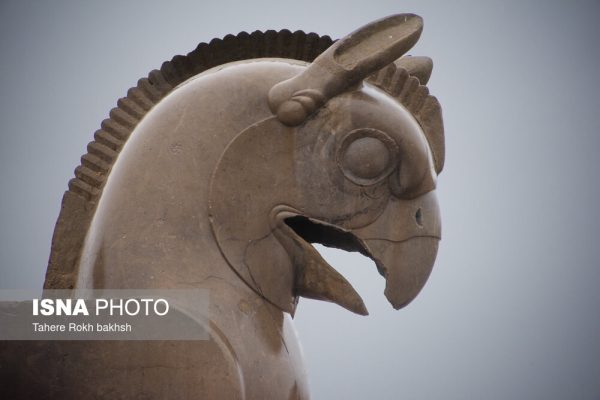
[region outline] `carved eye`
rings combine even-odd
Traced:
[[[369,137],[365,137],[356,140],[349,144],[342,159],[342,163],[343,169],[355,176],[362,179],[373,179],[380,176],[386,169],[389,164],[390,158],[389,152],[385,144],[376,138]]]
[[[358,129],[348,133],[344,138],[338,152],[338,156],[337,160],[340,167],[346,177],[355,183],[364,186],[371,185],[379,182],[389,175],[393,171],[396,166],[396,161],[397,147],[395,141],[381,131],[374,129]]]

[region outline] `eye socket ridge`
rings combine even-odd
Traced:
[[[358,185],[363,186],[370,186],[380,182],[392,173],[396,168],[398,164],[398,146],[393,138],[381,131],[373,128],[359,128],[349,132],[342,138],[340,147],[338,148],[336,160],[339,167],[346,178]]]

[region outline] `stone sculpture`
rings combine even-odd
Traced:
[[[372,257],[386,283],[385,294],[396,310],[408,304],[421,290],[433,266],[440,234],[440,219],[435,193],[436,178],[444,165],[444,140],[440,105],[425,87],[433,67],[430,58],[402,56],[418,41],[422,28],[421,17],[403,13],[375,21],[337,41],[298,31],[240,33],[202,44],[186,56],[177,56],[138,82],[103,121],[66,191],[54,234],[45,288],[205,288],[210,290],[210,340],[183,342],[70,342],[19,343],[12,351],[20,354],[15,379],[21,399],[42,394],[50,398],[108,398],[308,399],[305,373],[291,320],[301,297],[331,301],[357,314],[368,314],[364,302],[348,282],[309,244],[315,242]],[[42,364],[54,372],[40,374]]]

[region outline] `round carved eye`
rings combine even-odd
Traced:
[[[355,176],[364,179],[372,179],[377,177],[386,170],[390,159],[390,155],[388,150],[384,143],[375,138],[369,137],[365,137],[353,141],[347,148],[342,160],[343,168],[351,173]]]
[[[345,176],[352,181],[363,186],[375,184],[385,178],[392,172],[396,165],[396,160],[397,146],[393,139],[381,131],[373,129],[359,129],[350,132],[344,139],[338,153],[338,162]]]

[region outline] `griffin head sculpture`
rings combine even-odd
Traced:
[[[443,156],[441,122],[432,127],[431,119],[441,120],[437,102],[420,83],[427,81],[432,65],[427,58],[398,58],[414,45],[421,33],[422,21],[415,15],[398,15],[369,24],[332,45],[308,66],[296,69],[288,65],[282,67],[290,73],[267,82],[256,75],[255,82],[261,81],[269,105],[261,119],[255,119],[229,142],[214,170],[209,197],[209,212],[212,228],[222,253],[241,278],[258,293],[282,310],[293,314],[299,296],[334,302],[356,313],[368,314],[363,301],[350,284],[313,249],[311,242],[362,253],[373,259],[387,282],[385,294],[396,310],[408,304],[424,285],[434,261],[440,236],[439,212],[434,192],[437,173],[442,170]],[[266,61],[260,65],[251,65],[252,74],[268,75],[266,69],[276,69]]]
[[[209,341],[169,343],[97,342],[73,346],[59,366],[65,376],[80,376],[62,396],[91,392],[133,397],[142,390],[156,398],[210,398],[289,399],[309,397],[299,347],[290,321],[301,297],[330,301],[358,314],[368,314],[365,304],[346,279],[321,257],[311,243],[359,252],[371,258],[386,281],[385,295],[396,310],[408,304],[425,284],[435,260],[440,233],[440,217],[435,193],[436,179],[444,164],[444,141],[440,106],[425,86],[433,68],[430,58],[402,56],[417,42],[423,26],[420,16],[400,13],[371,23],[337,41],[304,32],[275,31],[244,33],[203,44],[186,56],[176,56],[131,89],[97,131],[64,197],[61,213],[55,230],[45,288],[204,288],[210,290]],[[116,365],[128,371],[127,379],[106,373]],[[161,375],[144,372],[145,366],[161,363]],[[82,367],[83,360],[96,360]]]

